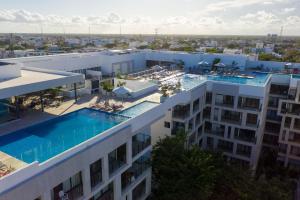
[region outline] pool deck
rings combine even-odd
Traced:
[[[14,171],[22,168],[26,166],[27,165],[26,163],[11,156],[5,153],[0,151],[0,178],[8,174],[13,172]]]
[[[42,122],[65,114],[84,108],[90,107],[91,104],[103,102],[106,100],[102,96],[102,98],[97,95],[89,95],[81,97],[76,103],[75,100],[70,100],[63,103],[58,107],[54,108],[45,108],[45,112],[37,111],[28,111],[22,114],[20,119],[1,125],[0,126],[1,131],[0,136],[19,130],[32,125],[37,124]],[[2,166],[3,170],[8,171],[4,176],[14,171],[24,167],[28,164],[5,153],[0,151],[0,166]],[[141,98],[134,100],[124,100],[123,103],[118,99],[110,97],[109,100],[110,104],[114,103],[121,104],[125,107],[122,109],[127,109],[127,108],[144,101],[150,101],[159,103],[161,94],[157,92]],[[1,172],[3,173],[0,168],[0,178],[2,177]]]
[[[70,100],[63,103],[58,107],[52,108],[45,108],[45,112],[35,111],[28,111],[22,114],[20,119],[1,125],[0,126],[1,131],[0,136],[8,133],[13,132],[26,127],[51,119],[55,117],[63,115],[80,109],[90,107],[92,104],[97,103],[104,102],[106,98],[102,98],[97,95],[88,95],[80,98],[76,104],[75,100]],[[157,92],[141,98],[132,100],[124,100],[123,102],[119,99],[111,97],[109,99],[110,104],[116,103],[117,104],[121,104],[125,107],[123,109],[130,107],[143,101],[151,101],[159,103],[161,94]]]

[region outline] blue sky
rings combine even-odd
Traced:
[[[0,10],[0,32],[40,32],[40,31],[52,33],[87,33],[90,27],[91,33],[119,33],[120,25],[122,28],[122,33],[131,33],[140,34],[153,33],[156,28],[160,34],[213,34],[217,35],[230,34],[264,35],[268,33],[279,33],[282,25],[284,28],[284,35],[300,35],[300,0],[25,0],[0,0],[1,5]]]

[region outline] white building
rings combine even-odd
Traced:
[[[181,89],[160,103],[144,101],[118,113],[108,113],[88,108],[82,109],[12,133],[5,134],[0,131],[0,161],[13,163],[14,171],[0,177],[0,199],[7,200],[13,199],[28,200],[36,199],[43,200],[69,199],[116,200],[137,200],[147,198],[151,192],[151,167],[148,162],[152,145],[159,139],[167,135],[171,136],[183,129],[188,135],[187,144],[222,152],[227,159],[255,170],[262,148],[279,148],[278,159],[286,166],[299,166],[300,160],[298,135],[300,123],[299,114],[300,103],[299,98],[300,78],[296,75],[279,75],[260,72],[244,72],[239,75],[200,75],[184,74],[180,80]],[[3,60],[0,70],[0,99],[8,98],[63,85],[87,81],[87,75],[110,75],[114,73],[126,74],[145,69],[153,64],[162,64],[169,65],[182,61],[188,71],[204,60],[210,62],[219,57],[224,65],[232,66],[233,60],[243,71],[249,66],[261,65],[256,61],[250,61],[247,56],[241,55],[207,54],[190,54],[181,52],[139,51],[106,51],[104,52],[20,58]],[[281,64],[269,62],[263,64],[280,68]]]

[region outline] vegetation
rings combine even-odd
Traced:
[[[206,51],[208,53],[223,53],[223,51],[216,48],[207,48]]]
[[[221,59],[220,58],[216,58],[213,60],[212,67],[212,71],[217,71],[217,66],[215,65],[221,62]]]
[[[271,54],[263,53],[259,54],[259,60],[266,61],[270,61],[287,62],[300,62],[300,50],[292,49],[288,50],[287,50],[282,53],[284,55],[281,57],[277,57]]]
[[[178,133],[173,137],[167,137],[159,141],[153,148],[153,177],[154,183],[153,190],[153,199],[162,200],[180,200],[184,199],[195,200],[285,200],[292,199],[292,186],[290,181],[281,179],[277,177],[268,179],[264,176],[256,177],[252,175],[251,171],[233,164],[226,162],[220,154],[216,154],[202,150],[195,146],[189,148],[185,148],[186,144],[186,135],[182,133]]]

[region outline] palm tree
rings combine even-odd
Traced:
[[[106,93],[106,97],[108,97],[110,93],[111,93],[113,89],[113,85],[109,82],[102,82],[101,84],[102,88]],[[109,98],[106,98],[105,100],[105,104],[109,104]]]

